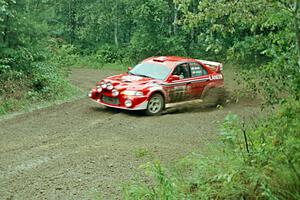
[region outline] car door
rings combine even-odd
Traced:
[[[209,75],[207,70],[200,64],[202,63],[194,62],[190,62],[189,65],[190,70],[191,74],[191,78],[189,80],[190,84],[189,88],[191,95],[193,99],[198,98],[200,98],[205,86],[207,85],[210,79],[209,80]]]
[[[191,78],[191,75],[188,63],[182,63],[175,67],[175,68],[172,73],[172,75],[176,75],[180,77],[180,79],[179,80],[175,80],[170,82],[165,85],[166,86],[166,90],[169,96],[170,102],[177,102],[185,100],[190,98],[191,97],[190,86],[189,88],[190,83],[189,79]]]

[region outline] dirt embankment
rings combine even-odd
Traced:
[[[105,199],[121,199],[121,185],[135,176],[138,166],[153,157],[167,163],[175,160],[193,151],[199,151],[206,143],[213,142],[216,136],[218,125],[228,113],[232,112],[248,116],[260,110],[254,103],[229,104],[220,110],[191,107],[172,112],[156,117],[146,117],[141,114],[107,109],[85,98],[42,109],[20,115],[0,121],[0,199],[91,199],[101,196]],[[108,75],[117,73],[115,71],[101,70],[75,69],[70,77],[72,82],[86,92],[98,80]]]

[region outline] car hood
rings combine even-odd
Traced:
[[[129,75],[128,73],[124,73],[126,74],[122,74],[114,76],[109,77],[103,80],[106,82],[111,82],[115,89],[122,90],[128,89],[126,90],[142,90],[147,87],[154,85],[160,84],[163,81],[155,79],[146,77],[145,77],[133,75]]]

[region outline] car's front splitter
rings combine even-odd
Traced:
[[[145,101],[142,103],[133,107],[129,107],[116,105],[108,104],[104,102],[103,103],[100,99],[96,100],[92,98],[91,99],[91,100],[105,106],[119,109],[128,110],[146,110],[148,105],[148,101]]]

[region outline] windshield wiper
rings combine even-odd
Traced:
[[[131,72],[127,72],[131,75],[138,76],[149,78],[154,78],[147,75],[141,74],[136,74]]]
[[[139,76],[149,78],[153,78],[147,75],[141,74],[140,74],[136,74],[136,76]]]
[[[129,71],[128,74],[132,75],[136,75],[137,74],[133,74],[135,73]]]

